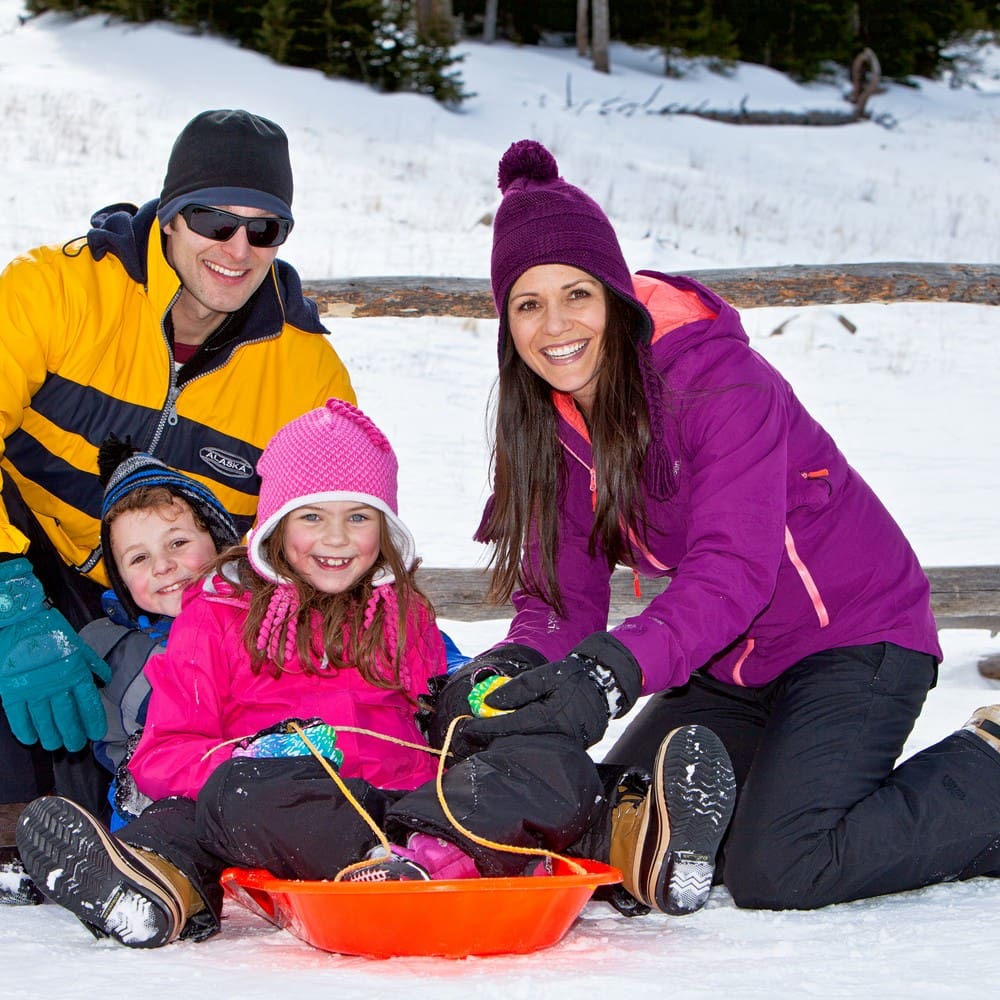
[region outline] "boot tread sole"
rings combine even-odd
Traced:
[[[131,848],[107,833],[90,813],[68,800],[53,796],[36,800],[27,807],[18,824],[18,847],[26,870],[45,896],[74,913],[95,934],[112,937],[131,948],[158,947],[174,939],[183,924],[182,904],[172,887],[144,864]]]
[[[720,739],[710,730],[702,726],[690,725],[673,730],[662,742],[655,762],[653,783],[640,828],[634,880],[641,893],[641,901],[662,912],[678,915],[694,912],[706,903],[711,888],[717,851],[732,814],[735,800],[735,781],[730,760]]]

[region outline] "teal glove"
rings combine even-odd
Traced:
[[[342,751],[336,747],[336,729],[318,719],[307,720],[289,719],[238,742],[233,752],[233,757],[268,758],[302,756],[310,755],[312,751],[289,723],[295,722],[301,728],[310,742],[323,757],[329,759],[338,771],[344,760]]]
[[[20,558],[0,563],[0,697],[14,736],[25,745],[39,742],[47,750],[82,750],[89,740],[99,740],[106,732],[106,717],[93,675],[107,683],[112,671],[78,636],[60,612],[47,606],[42,588],[26,559]]]

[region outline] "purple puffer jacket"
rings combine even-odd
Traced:
[[[633,568],[643,576],[671,576],[669,587],[611,633],[633,653],[644,672],[644,694],[683,684],[701,666],[723,681],[746,686],[763,686],[808,654],[835,647],[888,641],[941,658],[926,576],[899,527],[820,425],[808,414],[784,379],[752,349],[734,308],[694,280],[645,272],[634,277],[637,296],[654,318],[654,360],[665,382],[663,439],[673,459],[678,491],[668,502],[645,496],[649,533]],[[523,643],[556,660],[589,634],[607,629],[610,587],[607,561],[599,548],[592,558],[586,550],[592,522],[592,456],[586,430],[568,397],[554,395],[566,457],[567,487],[560,514],[557,568],[566,616],[558,617],[550,606],[520,590],[513,596],[516,614],[505,641]]]

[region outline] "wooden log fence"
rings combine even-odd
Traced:
[[[1000,631],[1000,566],[968,566],[964,567],[924,567],[931,584],[931,601],[939,629],[988,629],[994,633]],[[418,584],[433,604],[439,618],[460,621],[475,621],[510,618],[513,614],[511,607],[487,603],[488,575],[480,568],[438,568],[422,566],[418,571]],[[638,614],[649,600],[667,588],[668,578],[641,579],[641,598],[634,596],[632,571],[621,569],[613,573],[609,624],[613,626],[630,616]]]
[[[792,266],[690,271],[685,274],[708,285],[738,308],[774,307],[919,301],[1000,305],[1000,264],[928,263],[888,263]],[[331,318],[424,317],[496,318],[488,280],[447,277],[362,277],[351,279],[304,282],[305,293],[317,301],[322,316]],[[940,628],[974,628],[1000,632],[1000,565],[951,567],[924,567],[931,584],[933,608]],[[482,569],[420,567],[419,581],[441,618],[464,621],[510,618],[513,609],[486,603],[488,581]],[[613,574],[610,625],[638,612],[647,600],[667,587],[669,581],[642,579],[642,599],[634,597],[632,573],[621,569]]]
[[[1000,305],[1000,264],[914,263],[877,263],[873,264],[814,265],[689,271],[684,273],[712,288],[738,308],[795,307],[856,303],[888,303],[908,301],[953,302]],[[316,301],[323,316],[345,318],[445,316],[469,318],[496,318],[488,279],[443,277],[362,277],[350,279],[304,282],[305,293]]]

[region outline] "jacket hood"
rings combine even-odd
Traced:
[[[116,203],[98,210],[91,217],[91,227],[85,239],[95,261],[109,253],[117,258],[134,281],[146,285],[150,277],[149,268],[150,238],[161,234],[156,214],[157,200],[152,200],[139,207],[129,203]],[[327,331],[320,321],[315,301],[303,297],[299,276],[293,268],[284,261],[276,259],[272,268],[273,282],[266,279],[261,287],[265,294],[256,296],[257,302],[253,310],[255,318],[274,323],[280,315],[291,325],[303,331],[326,335]],[[266,292],[273,287],[274,294]],[[250,322],[251,329],[258,325]]]
[[[731,341],[747,346],[749,339],[742,326],[737,310],[715,292],[691,278],[643,270],[632,277],[637,296],[653,317],[654,331],[652,341],[654,358],[661,374],[693,346],[702,346],[711,341]]]

